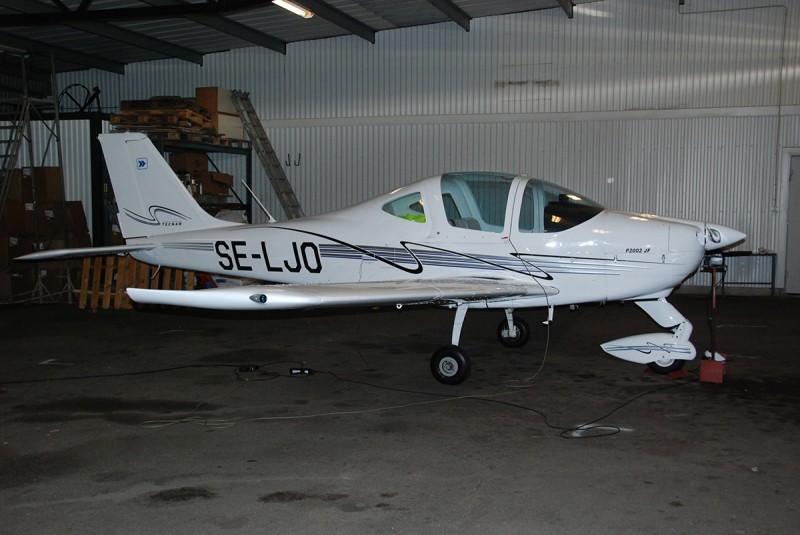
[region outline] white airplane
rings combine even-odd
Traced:
[[[450,343],[436,351],[431,360],[432,375],[442,383],[457,384],[469,377],[470,360],[458,343],[468,309],[501,309],[505,314],[496,331],[502,345],[519,348],[529,340],[530,329],[524,320],[512,314],[519,307],[547,307],[550,322],[556,306],[619,300],[631,300],[668,332],[640,334],[604,343],[600,346],[614,357],[648,365],[660,374],[678,370],[697,353],[689,340],[693,325],[665,299],[674,288],[697,270],[707,252],[733,245],[746,237],[741,232],[719,225],[613,211],[560,186],[525,176],[486,172],[449,173],[421,180],[360,204],[328,214],[260,225],[243,225],[219,220],[206,213],[194,200],[147,137],[138,133],[101,134],[100,140],[119,209],[119,222],[126,246],[45,251],[25,256],[25,260],[126,253],[148,264],[266,281],[261,285],[186,291],[127,288],[130,298],[140,303],[232,310],[308,309],[316,307],[435,304],[455,309],[455,318]]]

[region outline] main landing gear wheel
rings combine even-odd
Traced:
[[[686,361],[682,359],[673,359],[665,358],[648,363],[647,366],[656,373],[665,375],[680,370],[684,367]]]
[[[516,331],[512,336],[509,327],[508,322],[505,318],[498,324],[497,333],[497,337],[502,345],[509,348],[518,348],[523,346],[529,341],[530,335],[530,327],[524,319],[514,316],[512,321]]]
[[[431,370],[434,377],[441,383],[452,385],[459,384],[466,380],[470,373],[471,369],[470,362],[464,350],[459,347],[454,345],[449,345],[441,348],[434,353],[431,360]]]

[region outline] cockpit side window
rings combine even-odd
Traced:
[[[441,183],[443,205],[448,223],[454,227],[489,232],[502,233],[505,223],[506,209],[513,176],[496,173],[450,173],[442,176]]]
[[[387,203],[382,206],[383,211],[399,218],[418,223],[425,223],[426,219],[422,197],[420,193],[413,193]]]
[[[566,230],[587,221],[604,210],[603,206],[587,198],[554,184],[536,180],[531,180],[526,186],[522,200],[518,225],[519,230],[523,232],[557,232]]]

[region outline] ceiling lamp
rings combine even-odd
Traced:
[[[306,19],[310,19],[314,16],[313,12],[295,3],[288,0],[272,0],[272,3],[297,15]]]

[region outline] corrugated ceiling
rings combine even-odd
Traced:
[[[303,19],[265,0],[0,0],[0,68],[5,78],[14,76],[19,67],[8,50],[21,51],[41,57],[35,68],[48,73],[51,69],[52,56],[56,73],[92,68],[122,73],[126,64],[169,58],[176,58],[202,65],[204,55],[238,48],[258,46],[285,54],[288,43],[348,35],[374,43],[378,32],[397,28],[449,22],[467,32],[474,18],[537,10],[554,9],[563,17],[573,17],[573,5],[599,0],[296,0],[316,14],[311,19]]]

